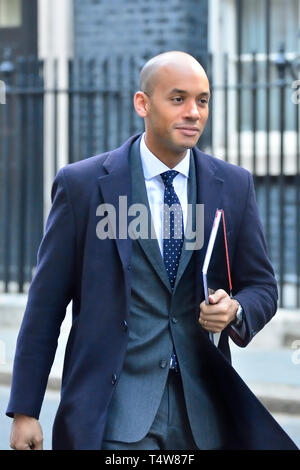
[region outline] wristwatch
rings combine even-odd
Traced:
[[[235,319],[232,324],[232,325],[236,327],[240,327],[243,321],[243,308],[237,300],[238,299],[234,299],[237,301],[238,305],[238,307],[236,313]]]

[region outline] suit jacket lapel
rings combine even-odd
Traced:
[[[191,223],[192,231],[195,232],[196,226],[196,217],[195,210],[197,194],[197,190],[196,189],[197,185],[196,178],[195,166],[193,154],[191,153],[189,174],[188,189],[188,204],[192,211],[189,210],[188,213],[187,228]],[[194,241],[187,238],[187,234],[185,229],[184,242],[182,252],[180,258],[174,289],[175,289],[179,282],[193,253],[193,249],[188,249],[189,245]]]
[[[217,208],[221,208],[222,204],[223,179],[216,175],[216,168],[211,160],[205,154],[194,148],[191,156],[189,180],[189,188],[188,203],[193,205],[192,218],[192,227],[193,231],[197,230],[197,232],[204,231],[203,238],[204,242],[202,248],[196,250],[198,269],[202,267],[210,233],[215,214]],[[189,241],[185,238],[183,251],[181,256],[176,279],[176,287],[190,259],[193,252],[192,250],[187,250],[186,246]],[[195,207],[195,203],[204,205],[204,223],[196,227]],[[201,237],[200,232],[196,236]]]
[[[154,228],[151,232],[150,228],[152,224],[151,212],[147,195],[143,171],[141,162],[139,145],[140,139],[133,144],[130,157],[131,163],[132,187],[132,202],[143,204],[143,206],[147,208],[148,220],[148,238],[137,238],[137,242],[139,243],[148,259],[158,275],[167,288],[171,291],[170,283],[159,247],[158,242],[156,238],[151,238],[151,233],[155,233]]]

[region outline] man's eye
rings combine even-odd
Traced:
[[[179,96],[177,97],[173,97],[171,100],[176,103],[181,103],[183,100],[183,98]]]
[[[208,99],[206,98],[202,98],[198,101],[200,101],[200,104],[204,105],[202,104],[208,104]]]

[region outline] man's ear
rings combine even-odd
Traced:
[[[139,91],[135,93],[134,100],[134,106],[137,113],[141,118],[144,118],[148,116],[149,109],[150,105],[148,96],[143,92]]]

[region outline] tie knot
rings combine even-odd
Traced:
[[[172,187],[173,181],[176,176],[177,176],[178,172],[178,171],[173,170],[169,170],[161,174],[160,175],[166,187]]]

